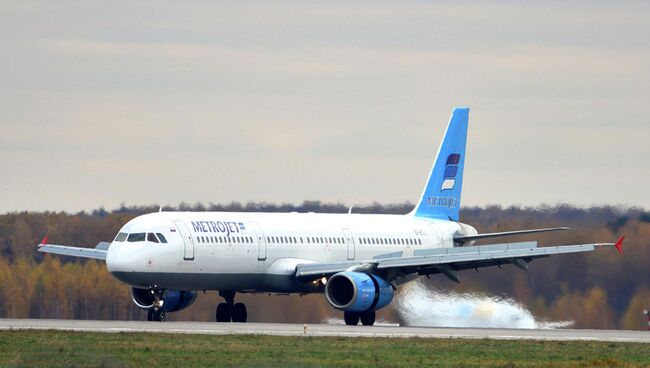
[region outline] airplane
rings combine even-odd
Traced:
[[[453,112],[422,193],[413,211],[405,215],[353,214],[206,212],[155,212],[136,217],[122,227],[112,242],[101,242],[94,248],[74,247],[47,243],[47,237],[38,245],[38,251],[60,255],[103,260],[108,270],[114,277],[130,286],[132,302],[146,311],[148,321],[165,321],[166,314],[187,308],[196,300],[198,291],[218,291],[225,301],[216,307],[216,322],[246,322],[248,316],[245,304],[235,302],[236,293],[323,293],[331,307],[342,311],[346,325],[374,325],[377,310],[390,304],[399,286],[425,276],[440,274],[458,283],[460,271],[510,264],[527,271],[530,261],[553,255],[593,251],[599,247],[614,246],[621,254],[624,236],[614,243],[601,243],[538,247],[536,242],[524,242],[476,245],[476,240],[569,229],[565,227],[521,230],[479,234],[475,228],[459,221],[459,214],[469,116],[469,107],[456,107]]]

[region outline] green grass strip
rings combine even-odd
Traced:
[[[40,367],[201,367],[452,367],[650,367],[650,345],[634,343],[523,341],[401,338],[290,337],[245,335],[202,335],[135,333],[93,333],[46,331],[0,331],[0,367]]]

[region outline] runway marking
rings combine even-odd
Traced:
[[[303,324],[227,323],[203,322],[170,322],[114,321],[21,319],[0,319],[0,330],[53,330],[77,332],[120,333],[153,333],[221,335],[234,334],[323,337],[327,336],[350,337],[464,339],[525,340],[564,341],[598,341],[650,343],[650,332],[644,331],[609,330],[569,330],[565,329],[547,330],[459,328],[374,326],[356,326],[317,324],[307,324],[306,331]]]

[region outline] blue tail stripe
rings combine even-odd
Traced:
[[[458,221],[459,217],[460,202],[467,135],[469,108],[465,107],[454,108],[451,118],[423,193],[414,211],[414,216]]]

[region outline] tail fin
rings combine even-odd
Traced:
[[[416,207],[411,214],[418,217],[424,217],[458,221],[460,204],[467,134],[469,111],[469,107],[457,107],[453,111],[449,124],[423,192]]]

